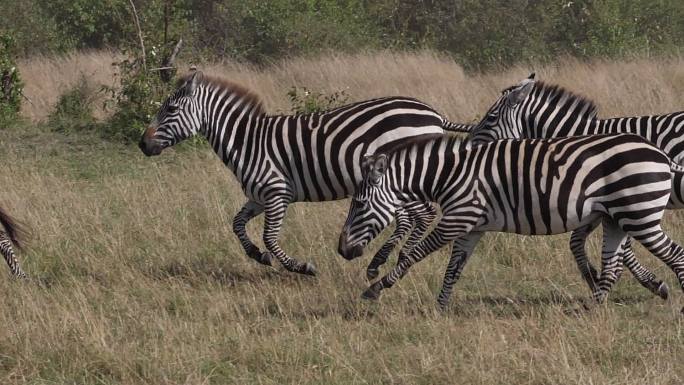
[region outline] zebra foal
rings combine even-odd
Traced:
[[[271,255],[276,257],[288,271],[314,275],[316,270],[311,263],[302,263],[287,255],[279,245],[278,238],[288,204],[301,201],[325,201],[342,199],[352,194],[361,179],[359,161],[363,153],[396,148],[408,140],[442,135],[446,131],[466,131],[468,126],[449,122],[426,104],[412,98],[389,97],[363,101],[320,113],[296,115],[266,115],[259,98],[247,89],[222,79],[205,76],[198,71],[182,79],[179,87],[161,106],[155,118],[142,136],[139,145],[146,156],[158,155],[165,149],[197,133],[205,136],[218,156],[233,173],[242,187],[248,201],[233,219],[233,229],[247,255],[261,263],[271,265]],[[397,230],[387,246],[373,260],[366,271],[370,278],[377,276],[377,268],[384,262],[395,243],[416,225],[405,246],[406,251],[420,239],[435,215],[434,207],[423,202],[411,202],[399,213]],[[261,213],[265,214],[263,237],[267,252],[261,252],[247,236],[246,223]]]
[[[575,137],[543,140],[505,140],[469,147],[452,138],[441,138],[412,145],[390,155],[378,154],[368,157],[363,163],[364,179],[355,194],[339,240],[339,253],[348,260],[360,256],[365,246],[389,223],[396,210],[407,202],[422,201],[436,202],[441,206],[443,215],[436,227],[412,249],[411,254],[380,280],[372,284],[364,293],[365,298],[377,298],[383,289],[391,287],[405,274],[412,265],[448,243],[453,242],[451,257],[438,300],[441,308],[447,304],[452,289],[483,232],[493,231],[532,235],[558,234],[600,222],[604,225],[602,258],[604,267],[593,295],[598,302],[603,301],[620,273],[619,253],[626,235],[633,237],[674,271],[684,291],[684,251],[661,230],[660,221],[669,198],[673,175],[682,176],[682,167],[671,163],[667,155],[640,136],[623,134]]]
[[[558,86],[535,81],[533,73],[519,84],[506,88],[478,124],[470,131],[469,140],[474,144],[508,138],[542,138],[617,133],[630,133],[642,136],[661,149],[676,163],[680,163],[684,158],[684,111],[658,115],[601,119],[597,115],[598,109],[592,101],[568,91]],[[640,283],[651,291],[665,299],[668,293],[667,285],[640,264],[635,257],[628,238],[623,248],[624,263]],[[590,226],[572,231],[570,246],[584,279],[593,290],[597,276],[596,270],[590,263],[586,255],[585,246],[587,238],[596,226]],[[684,180],[678,178],[674,182],[668,209],[684,209]]]
[[[21,248],[19,237],[22,232],[22,230],[14,219],[0,207],[0,222],[5,230],[0,232],[0,254],[2,254],[13,276],[19,278],[27,278],[26,274],[22,269],[14,252],[13,245]]]

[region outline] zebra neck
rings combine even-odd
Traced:
[[[240,165],[250,158],[262,147],[260,143],[263,139],[262,116],[255,112],[256,106],[246,103],[234,94],[226,94],[214,99],[210,97],[206,97],[207,103],[205,107],[206,115],[203,124],[205,128],[204,134],[211,146],[222,161],[240,178]]]
[[[530,124],[526,124],[527,137],[534,138],[548,138],[587,135],[591,135],[603,133],[603,129],[601,125],[602,121],[595,118],[588,117],[577,119],[573,119],[569,117],[564,118],[560,116],[556,117],[549,117],[544,120],[537,118],[532,119]]]
[[[402,160],[403,165],[395,168],[391,174],[390,181],[392,189],[398,204],[402,205],[418,201],[428,201],[432,202],[436,201],[437,192],[435,184],[423,173],[422,167],[416,167],[415,159],[412,163],[403,163],[407,161]]]

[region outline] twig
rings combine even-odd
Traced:
[[[145,49],[142,32],[140,25],[137,11],[135,6],[133,0],[129,0],[132,9],[137,30],[140,44],[142,52],[142,59],[143,69],[146,70],[146,54]]]
[[[148,69],[148,71],[160,71],[172,69],[176,69],[176,67],[172,66],[164,66],[166,67],[161,67]]]
[[[35,106],[35,105],[30,98],[27,97],[23,92],[24,91],[19,91],[22,97],[27,101],[33,106]]]

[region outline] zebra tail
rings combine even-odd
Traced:
[[[25,233],[24,229],[19,224],[19,223],[8,214],[6,213],[2,207],[0,207],[0,222],[4,228],[8,235],[10,239],[17,248],[22,249],[22,243],[19,238]]]
[[[445,131],[461,133],[469,133],[475,126],[475,124],[457,123],[452,122],[446,119],[444,119],[442,123],[442,127]]]

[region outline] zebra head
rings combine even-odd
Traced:
[[[198,133],[201,127],[201,117],[202,113],[197,95],[197,89],[202,82],[203,76],[202,72],[198,71],[182,80],[181,86],[170,96],[162,104],[156,116],[142,135],[139,146],[143,153],[148,156],[159,155],[162,150]]]
[[[524,122],[522,120],[524,107],[525,103],[523,103],[530,94],[535,85],[534,72],[530,76],[518,84],[503,90],[501,95],[487,112],[482,119],[471,131],[468,139],[473,144],[480,144],[486,142],[507,138],[519,138],[523,137]]]
[[[379,154],[364,157],[362,164],[363,179],[353,196],[347,218],[339,240],[338,252],[346,259],[351,260],[362,255],[364,247],[391,223],[397,209],[395,204],[396,198],[387,180],[386,174],[389,166],[388,156],[384,154]]]

